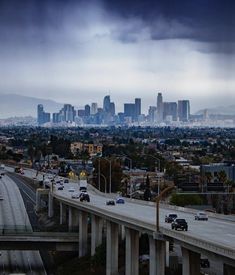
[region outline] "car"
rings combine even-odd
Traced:
[[[79,199],[80,198],[80,194],[76,193],[72,194],[71,198],[74,199]]]
[[[206,258],[201,258],[200,261],[200,267],[203,268],[209,268],[210,267],[210,263],[208,259]]]
[[[124,204],[125,202],[124,198],[120,197],[119,196],[116,200],[116,203],[119,204]]]
[[[106,205],[115,205],[115,201],[113,200],[108,200],[107,202],[106,200]]]
[[[198,212],[195,216],[195,220],[203,220],[207,221],[208,219],[208,215],[204,212]]]
[[[59,185],[58,190],[63,190],[64,188],[64,186],[60,186]]]
[[[177,214],[173,213],[171,213],[165,216],[165,222],[168,223],[172,223],[174,220],[175,219],[177,218]]]
[[[75,188],[73,187],[71,187],[67,190],[70,192],[74,192],[75,190]]]
[[[88,194],[88,193],[83,192],[83,193],[80,194],[80,200],[81,202],[85,201],[90,202],[90,198]]]
[[[187,231],[188,229],[188,225],[185,219],[181,219],[177,218],[171,223],[171,229],[179,230],[177,229],[179,229]]]
[[[69,183],[69,179],[64,179],[64,183]]]

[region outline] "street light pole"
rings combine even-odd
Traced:
[[[100,158],[98,158],[98,188],[100,192]]]
[[[111,193],[111,172],[112,166],[111,168],[112,162],[113,161],[109,160],[110,166],[110,173],[109,178],[110,176],[109,181],[109,193]]]
[[[166,188],[157,196],[156,201],[156,230],[159,234],[160,229],[159,231],[159,208],[160,200],[162,199],[163,195],[169,191],[170,191],[176,187],[173,185],[170,186]]]

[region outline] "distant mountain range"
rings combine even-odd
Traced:
[[[43,104],[45,111],[53,113],[54,112],[58,112],[63,106],[63,104],[58,103],[52,100],[47,100],[39,98],[24,96],[13,94],[0,94],[0,118],[19,117],[23,117],[28,116],[37,117],[37,105],[39,104]]]
[[[219,106],[212,108],[206,108],[206,111],[207,109],[209,115],[213,115],[211,114],[218,115],[235,115],[235,105],[232,105],[228,106]],[[203,110],[200,110],[195,113],[196,115],[200,115],[204,113],[205,109],[201,109]]]

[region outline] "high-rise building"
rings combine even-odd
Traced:
[[[59,113],[53,113],[53,118],[52,119],[53,123],[59,123]]]
[[[163,118],[165,121],[167,117],[171,116],[173,121],[177,121],[177,103],[175,102],[164,102],[163,105]]]
[[[110,95],[109,97],[108,95],[104,97],[103,104],[103,111],[109,113],[110,113]]]
[[[43,120],[44,113],[44,109],[42,104],[38,104],[37,109],[37,119],[38,125],[42,125],[44,123]]]
[[[178,115],[179,121],[185,122],[189,121],[190,115],[190,104],[189,100],[179,100],[178,103]]]
[[[97,113],[98,109],[98,104],[96,103],[92,103],[91,105],[91,109],[90,113],[91,115],[95,115]]]
[[[156,106],[149,106],[148,115],[149,122],[151,122],[151,123],[155,122],[156,118],[157,108]]]
[[[87,105],[89,104],[85,105],[85,116],[88,116],[86,117],[90,116],[90,113],[91,109],[89,105]]]
[[[139,98],[135,98],[135,112],[136,112],[135,116],[135,120],[137,121],[139,116],[141,115],[141,99]]]
[[[124,116],[127,117],[131,117],[133,121],[135,119],[136,115],[136,111],[135,104],[131,103],[125,103],[124,106]]]
[[[42,104],[38,104],[37,109],[37,119],[38,125],[41,125],[45,123],[50,122],[50,113],[48,113],[44,112],[44,108]]]
[[[163,98],[162,93],[158,93],[157,100],[157,120],[158,122],[162,122],[163,120]]]
[[[112,102],[110,104],[110,114],[113,116],[115,116],[115,104],[116,103]]]
[[[68,122],[73,122],[76,114],[74,108],[71,104],[65,104],[64,107],[65,117],[65,121]]]
[[[84,109],[80,109],[77,111],[77,115],[80,117],[84,117],[85,115],[85,110]]]

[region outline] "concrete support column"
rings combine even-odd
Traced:
[[[151,275],[158,275],[165,274],[166,254],[166,245],[165,241],[160,240],[156,240],[151,236],[149,236],[149,248],[150,252],[149,273]]]
[[[231,265],[224,264],[224,275],[234,275],[235,273],[235,267],[233,266],[229,266]]]
[[[122,241],[123,240],[125,239],[125,226],[123,225],[119,225],[119,235]]]
[[[66,207],[61,201],[60,203],[60,225],[67,223],[66,222]]]
[[[102,242],[102,238],[103,220],[101,218],[95,215],[92,215],[91,220],[91,255],[93,256],[95,254],[95,250],[97,246],[99,246]]]
[[[51,193],[52,192],[49,192],[48,197],[48,216],[49,218],[53,217],[54,213],[53,204],[53,197]]]
[[[135,230],[129,228],[125,228],[126,236],[126,260],[125,267],[126,271],[125,274],[128,275],[138,275],[139,273],[139,232]]]
[[[170,245],[169,241],[167,241],[165,242],[166,248],[166,267],[169,267],[169,260],[170,252],[169,254]]]
[[[87,253],[87,248],[88,230],[88,215],[87,213],[83,211],[79,211],[79,257],[82,257],[86,255]]]
[[[39,191],[37,189],[36,192],[36,211],[39,211],[41,208],[41,195]]]
[[[117,275],[118,273],[118,238],[119,228],[118,224],[108,221],[106,221],[106,246],[106,275]]]
[[[200,254],[189,250],[183,247],[182,248],[182,275],[200,275]]]
[[[78,229],[79,221],[79,211],[77,209],[70,206],[69,207],[69,212],[68,223],[69,231],[74,231]]]

